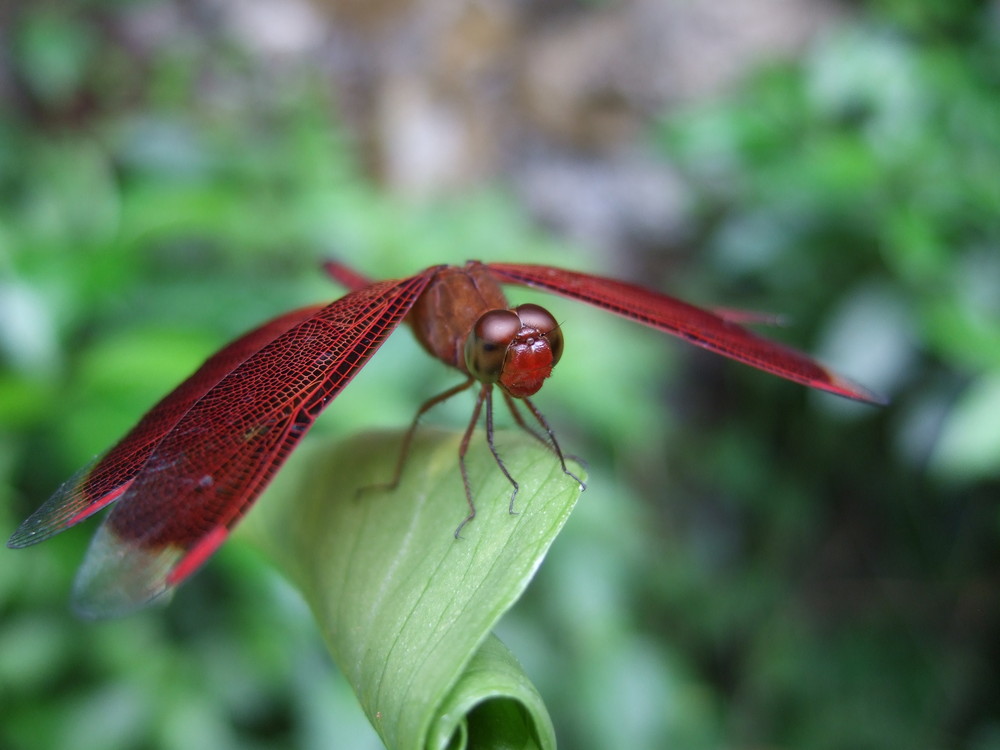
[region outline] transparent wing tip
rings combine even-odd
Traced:
[[[169,573],[185,552],[180,548],[172,546],[145,549],[133,541],[121,539],[110,527],[108,523],[103,523],[96,533],[74,583],[73,592],[73,609],[79,616],[89,619],[116,617],[128,614],[157,600],[168,601],[172,587],[167,581]]]
[[[887,406],[890,402],[888,398],[859,384],[850,379],[825,370],[829,376],[829,386],[827,390],[853,400],[878,406]]]

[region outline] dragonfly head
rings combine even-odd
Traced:
[[[561,356],[563,348],[563,337],[557,322],[547,310],[535,304],[523,304],[512,310],[491,310],[481,316],[468,336],[465,346],[465,362],[468,372],[482,382],[498,384],[509,396],[521,398],[530,396],[537,392]]]

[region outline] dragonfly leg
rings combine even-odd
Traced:
[[[472,415],[463,436],[459,449],[459,465],[469,511],[467,516],[454,531],[455,538],[460,538],[460,533],[464,526],[475,518],[476,514],[475,505],[472,496],[471,485],[468,475],[465,459],[473,432],[478,420],[484,400],[490,403],[489,395],[492,386],[488,383],[484,383],[476,400]]]
[[[576,481],[582,490],[586,490],[586,484],[575,474],[567,469],[565,456],[551,427],[547,421],[530,399],[526,398],[521,399],[525,404],[537,422],[545,431],[547,438],[540,434],[525,421],[514,399],[507,394],[503,393],[508,407],[517,424],[528,433],[544,444],[557,456],[563,473]],[[572,459],[582,463],[578,457],[568,456]]]
[[[395,490],[399,483],[412,443],[415,434],[422,416],[435,406],[470,387],[475,381],[471,378],[438,394],[426,400],[417,410],[403,439],[392,479],[388,482],[369,485],[359,488],[360,493],[371,491],[390,491]]]
[[[489,385],[484,385],[486,405],[486,430],[487,442],[497,464],[501,471],[511,484],[513,488],[509,503],[509,513],[515,515],[514,505],[516,496],[519,490],[519,484],[510,473],[500,456],[496,448],[494,440],[492,399],[492,393]]]

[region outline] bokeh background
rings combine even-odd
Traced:
[[[791,325],[772,332],[892,398],[889,408],[874,409],[813,393],[565,301],[547,303],[564,323],[568,353],[538,401],[570,451],[589,460],[591,485],[529,592],[499,630],[541,688],[565,748],[1000,748],[1000,3],[969,0],[741,0],[722,4],[681,0],[124,0],[5,3],[0,8],[0,531],[2,536],[225,340],[279,312],[341,293],[317,270],[320,258],[338,256],[372,277],[402,276],[431,264],[472,258],[550,263],[632,279],[702,304],[782,312]],[[234,540],[164,608],[106,624],[76,621],[66,608],[71,581],[94,524],[33,549],[0,553],[0,748],[366,748],[379,746],[295,594],[246,546]],[[400,332],[316,426],[332,435],[406,424],[419,402],[455,380]],[[430,421],[461,428],[468,403],[441,407]]]

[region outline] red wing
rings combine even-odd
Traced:
[[[227,345],[204,362],[197,371],[154,406],[113,448],[84,467],[60,486],[52,496],[16,529],[6,545],[12,548],[24,547],[43,541],[88,517],[120,497],[159,443],[196,401],[249,356],[295,325],[320,310],[322,306],[314,306],[287,313],[264,324]]]
[[[849,398],[872,403],[884,403],[884,399],[861,386],[826,369],[807,356],[787,347],[760,337],[734,322],[740,315],[734,314],[717,315],[666,295],[635,285],[606,278],[544,266],[498,263],[486,264],[501,282],[518,284],[543,289],[562,296],[586,302],[611,312],[680,337],[692,343],[762,370],[805,385]]]
[[[209,557],[251,505],[326,405],[342,390],[401,321],[426,286],[435,269],[405,280],[380,282],[341,298],[273,340],[213,386],[184,414],[156,448],[95,536],[74,587],[75,604],[82,613],[94,616],[121,614],[137,607],[177,585]]]
[[[328,275],[334,280],[350,291],[355,291],[371,285],[374,281],[336,260],[331,259],[323,263],[323,268]]]

